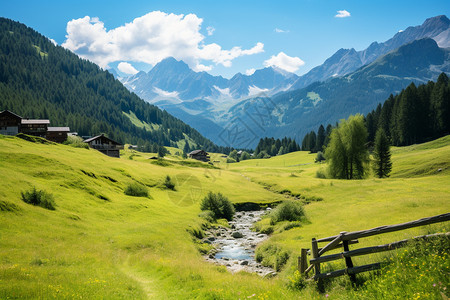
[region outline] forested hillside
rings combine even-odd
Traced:
[[[413,83],[396,96],[391,95],[382,106],[380,103],[377,108],[371,112],[366,117],[366,123],[369,135],[369,141],[373,141],[378,128],[382,127],[387,135],[391,138],[393,144],[397,146],[402,146],[429,141],[450,134],[450,86],[449,79],[444,72],[439,77],[436,83],[432,82],[417,86]]]
[[[96,65],[80,58],[71,52],[59,46],[55,46],[49,39],[22,24],[0,17],[0,110],[8,109],[26,118],[49,118],[52,126],[67,126],[81,135],[93,135],[105,133],[112,138],[123,143],[144,143],[148,142],[175,147],[180,140],[189,139],[191,147],[200,147],[209,151],[226,152],[227,149],[221,149],[188,125],[156,107],[145,102],[127,89],[108,72],[101,69]]]
[[[398,146],[404,146],[429,141],[450,134],[450,80],[446,74],[442,73],[438,78],[436,82],[431,82],[417,86],[413,83],[396,95],[391,95],[383,104],[379,104],[376,109],[366,115],[365,121],[368,132],[368,142],[374,142],[376,130],[381,127],[390,139],[392,144]],[[329,123],[325,131],[323,125],[320,126],[317,132],[312,131],[304,136],[302,144],[302,150],[315,152],[322,151],[327,142],[333,126]]]

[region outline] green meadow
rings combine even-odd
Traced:
[[[96,151],[63,145],[34,143],[14,137],[0,136],[0,299],[48,298],[163,299],[273,299],[324,298],[311,282],[303,289],[292,288],[300,248],[310,248],[310,239],[334,235],[340,232],[367,229],[378,226],[398,223],[449,212],[450,206],[450,136],[425,144],[392,149],[393,171],[388,179],[341,180],[316,178],[316,172],[327,165],[314,163],[315,154],[297,152],[271,158],[228,164],[220,154],[212,154],[213,165],[179,157],[175,148],[168,149],[172,153],[161,160],[150,159],[153,154],[124,150],[120,159],[108,157]],[[274,233],[256,251],[270,263],[281,253],[288,254],[278,275],[270,279],[243,272],[232,274],[222,267],[205,262],[200,251],[205,248],[191,234],[207,226],[206,221],[199,217],[201,200],[209,191],[222,193],[235,203],[250,202],[265,204],[296,198],[305,202],[306,221],[293,228],[270,224],[269,219],[263,219],[256,227],[272,227]],[[358,246],[376,245],[429,232],[448,231],[448,224],[439,224],[363,239]],[[34,188],[52,194],[56,210],[50,210],[25,203],[20,194]],[[342,298],[362,297],[362,293],[349,287],[348,278],[341,278],[327,285],[329,297]],[[124,191],[131,185],[142,187],[148,191],[148,196],[128,196]],[[385,259],[387,255],[380,254],[355,259],[355,265]],[[168,189],[163,185],[168,174],[175,184],[175,190]],[[332,269],[341,266],[339,262],[325,267]],[[390,289],[387,285],[379,283],[379,288]],[[372,275],[362,275],[370,279]]]

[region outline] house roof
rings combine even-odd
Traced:
[[[8,110],[3,110],[5,111],[1,111],[0,114],[0,115],[5,114],[9,114],[14,116],[14,117],[22,119],[22,117]]]
[[[103,138],[104,139],[108,140],[112,143],[117,145],[121,145],[121,144],[105,136],[103,135],[105,134],[101,134],[101,135],[96,136],[85,140],[82,142],[89,143],[97,139]]]
[[[24,124],[50,124],[50,121],[49,120],[41,119],[22,119],[21,123]]]
[[[49,127],[48,126],[47,131],[52,132],[70,132],[70,128],[68,127]]]
[[[208,154],[206,151],[202,150],[195,150],[191,152],[187,155],[194,155],[204,152],[202,153]]]

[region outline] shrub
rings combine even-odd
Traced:
[[[232,158],[228,157],[226,161],[228,163],[236,163],[236,160]]]
[[[318,161],[319,163],[326,160],[325,156],[324,155],[321,151],[318,151],[317,155],[316,156],[315,160],[316,164]]]
[[[170,176],[168,174],[165,179],[164,185],[167,189],[174,190],[175,190],[175,183],[173,182],[172,181]]]
[[[320,168],[320,169],[316,171],[316,178],[325,179],[327,178],[326,170],[325,170],[322,168]]]
[[[148,191],[147,187],[137,183],[132,183],[128,185],[127,186],[124,191],[125,194],[130,196],[141,197],[148,197]]]
[[[280,204],[272,211],[270,216],[271,218],[271,224],[274,224],[278,222],[285,221],[300,221],[305,215],[302,203],[296,201],[290,200],[286,200]]]
[[[65,142],[62,143],[76,148],[82,148],[89,149],[89,145],[86,143],[84,143],[82,138],[77,136],[68,136]]]
[[[211,223],[214,223],[216,221],[215,216],[215,215],[212,211],[208,210],[206,210],[202,212],[199,214],[199,218],[200,217]]]
[[[235,209],[232,203],[225,196],[220,193],[214,194],[216,193],[209,192],[207,196],[203,199],[200,205],[201,210],[205,211],[206,210],[213,211],[215,219],[225,218],[229,221],[231,220],[235,212]]]
[[[24,202],[30,204],[37,206],[38,206],[51,210],[55,210],[55,203],[53,197],[53,195],[46,192],[42,190],[37,190],[34,186],[33,189],[29,191],[23,192],[21,192],[21,197]]]

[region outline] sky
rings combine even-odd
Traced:
[[[32,1],[24,0],[10,1],[2,0],[0,16],[23,23],[49,38],[58,44],[99,65],[104,69],[113,68],[120,71],[122,75],[150,70],[156,63],[169,56],[185,61],[194,71],[206,71],[211,74],[231,78],[235,73],[251,74],[256,69],[273,66],[301,75],[323,62],[341,48],[363,50],[375,41],[384,42],[401,30],[421,24],[428,18],[440,15],[450,16],[450,2],[446,0],[435,0],[419,1],[415,0],[363,1],[312,0],[278,1],[230,0],[226,1],[202,0],[181,1],[95,0],[59,1],[50,0]]]

